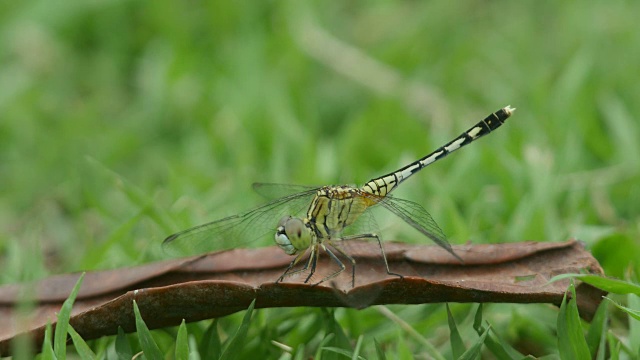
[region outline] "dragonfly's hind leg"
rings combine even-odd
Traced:
[[[369,234],[364,234],[352,235],[344,237],[340,240],[347,240],[370,239],[375,239],[379,246],[384,262],[386,271],[388,275],[396,276],[402,279],[405,277],[401,274],[395,273],[390,271],[386,255],[380,238],[377,234],[371,233],[367,233]],[[341,253],[350,258],[343,250],[337,248]],[[354,276],[355,274],[355,267],[354,269]]]
[[[344,264],[340,260],[331,250],[322,244],[323,249],[331,258],[335,262],[339,265],[340,269],[333,273],[325,277],[319,282],[314,284],[314,286],[336,277],[343,272],[346,268]],[[352,272],[352,287],[354,287],[355,265],[355,261],[353,258],[336,247],[333,247],[346,257],[351,262],[353,271]]]

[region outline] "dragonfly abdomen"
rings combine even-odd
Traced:
[[[511,115],[515,109],[508,106],[491,114],[451,141],[424,157],[391,173],[382,176],[368,181],[362,188],[363,191],[374,195],[385,196],[398,186],[402,182],[425,167],[444,157],[458,149],[476,140],[501,126]]]

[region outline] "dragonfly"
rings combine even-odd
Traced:
[[[308,283],[316,271],[317,261],[322,251],[338,266],[336,270],[321,279],[316,285],[332,279],[344,272],[346,267],[342,259],[346,259],[351,266],[351,287],[355,286],[356,261],[341,245],[350,240],[372,240],[377,243],[388,275],[404,277],[390,270],[380,236],[376,233],[366,231],[347,234],[347,230],[360,219],[365,218],[371,208],[382,207],[397,216],[462,262],[461,258],[455,253],[443,232],[427,211],[418,203],[390,195],[400,184],[429,165],[499,128],[516,110],[510,106],[506,106],[488,116],[454,139],[427,155],[397,170],[370,180],[360,187],[348,185],[336,185],[317,187],[263,183],[254,183],[254,189],[259,193],[276,199],[249,211],[193,227],[168,236],[162,246],[169,251],[182,254],[186,252],[199,253],[210,251],[214,248],[233,248],[238,241],[251,241],[271,233],[276,245],[289,255],[295,256],[276,283],[296,274],[308,273],[304,283]]]

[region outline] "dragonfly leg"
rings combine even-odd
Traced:
[[[356,263],[355,259],[348,254],[342,249],[339,247],[334,245],[333,248],[341,254],[348,259],[352,266],[352,288],[355,287],[355,273]],[[338,274],[343,271],[344,271],[344,266],[341,261],[340,264],[342,266],[342,270],[339,271]],[[327,252],[333,255],[328,249],[327,248]],[[336,275],[333,276],[337,276],[337,273]]]
[[[305,280],[304,283],[308,283],[308,282],[314,274],[316,269],[317,262],[318,256],[318,244],[316,243],[311,246],[311,253],[308,261],[304,268],[300,270],[300,272],[305,271],[310,267],[310,271],[308,276]]]
[[[301,256],[299,254],[289,265],[283,274],[276,280],[276,284],[280,282],[287,276],[289,272],[295,265],[298,261]]]
[[[293,267],[300,262],[301,259],[306,255],[306,251],[301,253],[293,260],[285,271],[276,282],[277,283],[283,281],[284,278],[292,276],[296,274],[306,272],[310,267],[311,269],[310,273],[308,277],[305,281],[307,283],[315,271],[317,259],[318,255],[317,244],[315,244],[310,247],[310,254],[308,259],[303,267],[299,269],[292,271]]]
[[[337,276],[344,271],[346,267],[334,253],[328,248],[322,244],[321,245],[323,249],[331,258],[335,262],[339,265],[340,269],[333,273],[325,277],[319,282],[314,284],[314,286],[318,285]],[[354,268],[355,270],[355,260],[343,252],[340,252],[348,257]],[[352,279],[352,288],[354,283],[354,279]]]
[[[368,239],[375,239],[379,246],[384,262],[386,271],[388,275],[396,276],[402,279],[405,276],[390,271],[387,259],[386,254],[379,236],[373,233],[367,233],[369,234],[364,234],[352,235],[344,237],[340,240],[345,240]],[[344,254],[344,251],[340,251],[340,252]]]
[[[308,267],[308,263],[306,263],[304,267],[301,269],[293,271],[291,271],[296,264],[298,264],[307,252],[305,251],[296,256],[292,262],[289,265],[285,271],[276,281],[276,283],[282,282],[284,278],[294,275],[300,272],[305,271]]]

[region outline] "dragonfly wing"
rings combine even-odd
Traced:
[[[248,211],[181,231],[166,238],[163,243],[163,249],[173,255],[193,255],[211,251],[235,248],[259,239],[266,239],[268,235],[274,235],[279,219],[286,215],[298,216],[306,211],[309,205],[311,197],[316,193],[316,189],[308,189],[308,190],[283,197]]]
[[[429,238],[441,247],[457,258],[460,259],[446,239],[446,236],[428,212],[419,204],[408,200],[387,196],[379,203],[385,208],[392,212],[413,227]]]
[[[315,191],[320,187],[316,186],[310,186],[289,184],[269,183],[253,183],[252,186],[255,192],[267,199],[278,199],[292,195],[300,193],[304,193],[311,190]]]

